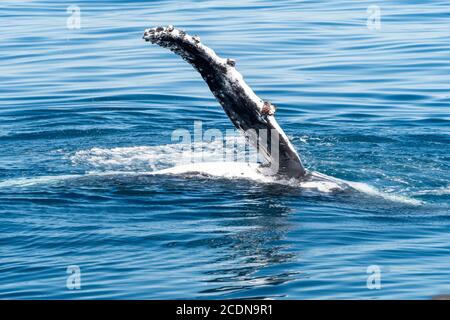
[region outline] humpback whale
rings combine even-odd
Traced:
[[[170,50],[179,55],[199,72],[211,91],[223,108],[225,112],[236,128],[246,133],[251,144],[257,147],[258,151],[271,166],[277,169],[277,174],[291,178],[303,178],[309,173],[304,167],[299,156],[286,135],[277,122],[274,115],[276,109],[273,104],[258,97],[243,79],[242,75],[237,71],[234,60],[219,57],[213,50],[201,43],[199,36],[192,36],[183,31],[172,26],[146,29],[143,36],[145,40]],[[262,131],[266,132],[265,136],[254,134]],[[273,148],[275,142],[277,142],[277,147]],[[266,140],[262,144],[261,138]]]
[[[234,126],[244,132],[248,137],[252,145],[257,146],[258,153],[262,155],[265,160],[276,168],[276,173],[271,171],[267,174],[276,174],[283,178],[293,178],[303,181],[321,181],[332,182],[340,189],[345,189],[349,186],[342,180],[324,175],[320,173],[308,170],[304,167],[300,158],[287,136],[279,125],[275,118],[275,105],[258,97],[251,88],[247,85],[242,76],[236,69],[236,63],[234,59],[227,59],[219,57],[213,50],[203,44],[198,36],[192,36],[181,30],[170,25],[146,29],[143,36],[144,40],[168,49],[180,56],[198,71],[215,97],[221,105]],[[272,133],[262,138],[268,140],[261,144],[261,137],[247,132],[261,131],[262,129]],[[272,148],[273,141],[278,142],[277,148]],[[261,173],[267,173],[262,166]]]

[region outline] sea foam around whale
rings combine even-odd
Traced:
[[[157,146],[144,146],[108,148],[94,148],[78,151],[68,157],[74,166],[82,166],[87,169],[85,174],[27,177],[5,180],[0,182],[0,188],[11,187],[27,187],[42,184],[53,184],[65,181],[86,178],[121,176],[150,176],[173,175],[217,179],[225,179],[236,180],[243,179],[262,184],[276,184],[301,189],[304,196],[327,194],[332,194],[342,192],[359,192],[371,196],[389,201],[398,202],[413,205],[421,205],[421,201],[402,195],[383,192],[365,183],[348,181],[327,176],[317,172],[311,172],[313,177],[305,181],[300,181],[296,179],[285,179],[275,176],[271,176],[263,174],[258,163],[237,161],[221,161],[217,149],[206,144],[201,144],[190,149],[180,144],[168,144]]]

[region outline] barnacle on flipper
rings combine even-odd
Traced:
[[[272,116],[274,115],[276,110],[276,106],[271,103],[267,101],[264,101],[263,108],[262,106],[261,112],[263,115]]]

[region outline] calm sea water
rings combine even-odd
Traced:
[[[426,298],[450,292],[450,128],[450,6],[447,1],[187,1],[78,1],[71,3],[56,1],[1,1],[0,12],[0,298],[41,299],[170,298],[381,299]],[[307,167],[335,177],[366,184],[367,193],[345,195],[324,193],[306,194],[298,188],[243,179],[189,175],[150,175],[146,173],[175,165],[180,158],[171,142],[172,131],[179,128],[193,130],[195,120],[202,120],[205,127],[225,130],[233,127],[197,73],[178,57],[141,39],[144,28],[170,23],[198,35],[221,56],[237,58],[237,67],[258,95],[278,105],[277,118],[301,154]],[[67,28],[67,7],[73,4],[81,10],[80,30]],[[69,265],[81,269],[80,290],[67,285]],[[381,10],[381,25],[368,18],[367,7],[376,4]],[[369,276],[381,275],[380,289],[368,289],[367,280]]]

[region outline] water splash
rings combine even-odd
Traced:
[[[221,161],[217,148],[213,148],[202,143],[190,149],[181,144],[173,144],[157,146],[144,146],[113,148],[109,149],[103,148],[93,148],[86,150],[81,150],[69,157],[74,165],[82,165],[92,169],[85,174],[35,177],[11,179],[0,182],[0,188],[15,187],[27,187],[35,185],[49,185],[64,181],[72,180],[89,177],[126,176],[187,175],[193,177],[231,179],[244,179],[263,184],[278,184],[301,189],[304,196],[316,196],[322,194],[331,194],[350,191],[358,192],[369,196],[386,200],[415,206],[423,204],[423,202],[406,196],[388,193],[379,190],[374,187],[364,183],[347,181],[335,178],[316,172],[311,172],[311,179],[304,181],[293,179],[281,179],[276,176],[265,175],[260,168],[260,164],[252,162]],[[206,159],[215,159],[218,161],[202,161]]]

